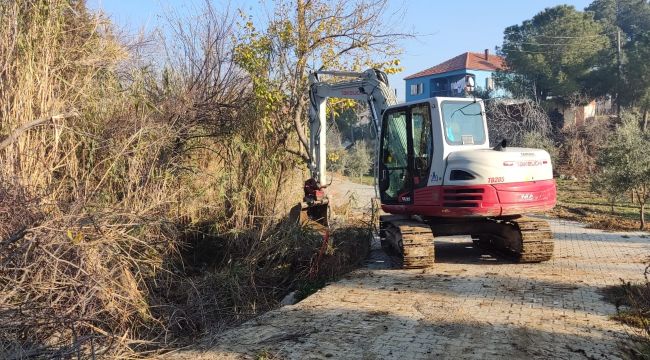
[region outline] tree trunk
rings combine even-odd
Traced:
[[[304,127],[302,125],[302,118],[304,107],[304,99],[299,99],[296,109],[293,115],[294,128],[298,136],[300,142],[306,151],[304,154],[301,147],[300,150],[300,154],[304,161],[308,164],[310,163],[309,145]]]
[[[642,127],[642,131],[644,131],[644,133],[647,129],[648,121],[648,110],[647,108],[643,110]]]
[[[644,230],[645,228],[645,219],[644,215],[645,211],[645,205],[647,201],[648,198],[646,194],[647,194],[646,187],[642,185],[641,189],[637,189],[636,194],[638,203],[640,207],[640,213],[639,211],[640,219],[640,230]]]
[[[645,220],[644,216],[645,208],[645,203],[642,203],[640,207],[640,230],[644,230],[645,228]]]
[[[614,215],[615,214],[614,207],[615,203],[615,199],[611,199],[610,206],[611,208],[610,209],[611,215]]]

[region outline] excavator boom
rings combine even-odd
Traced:
[[[326,110],[328,98],[350,99],[359,101],[368,105],[375,131],[378,135],[381,127],[381,115],[386,108],[397,103],[395,95],[389,87],[386,74],[378,70],[370,69],[362,72],[324,71],[312,72],[309,77],[309,96],[310,100],[309,119],[309,131],[310,135],[309,152],[311,178],[306,181],[304,187],[304,198],[300,206],[300,223],[315,222],[327,226],[328,200],[323,190],[327,186],[328,182],[326,171],[327,149],[327,136]]]

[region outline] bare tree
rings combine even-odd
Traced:
[[[530,100],[525,100],[501,101],[486,101],[486,114],[489,130],[490,128],[490,142],[494,144],[505,138],[509,144],[522,146],[526,134],[533,133],[538,134],[542,137],[549,137],[551,134],[551,126],[548,115],[538,104]]]

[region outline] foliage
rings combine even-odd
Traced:
[[[295,158],[286,152],[297,139],[289,131],[292,125],[275,113],[282,112],[288,98],[275,80],[253,71],[262,68],[273,72],[277,65],[257,56],[271,47],[264,35],[247,28],[249,52],[243,51],[233,16],[217,11],[207,3],[201,14],[190,19],[169,18],[171,29],[161,45],[165,55],[150,53],[146,43],[121,43],[107,19],[86,9],[83,0],[0,0],[0,37],[0,288],[0,358],[136,357],[156,354],[149,352],[181,343],[213,326],[232,323],[269,308],[308,271],[322,237],[283,220],[287,208],[300,198]],[[212,249],[202,254],[195,249]]]
[[[629,50],[627,54],[628,60],[625,69],[626,69],[629,85],[625,87],[626,91],[623,94],[623,104],[638,107],[641,111],[643,115],[640,124],[643,130],[648,130],[648,113],[650,110],[650,62],[647,60],[650,59],[650,29],[644,33],[639,35],[636,40],[628,46]],[[647,21],[650,22],[650,10],[648,10],[649,13]],[[650,8],[650,3],[646,6]]]
[[[251,17],[244,17],[242,41],[236,47],[237,63],[245,69],[253,84],[264,84],[260,91],[256,91],[256,98],[275,104],[276,99],[281,106],[274,106],[270,128],[277,132],[280,138],[287,140],[296,134],[302,146],[297,149],[287,149],[307,162],[311,160],[304,149],[308,148],[307,135],[304,128],[309,105],[308,96],[308,74],[313,71],[324,70],[360,70],[370,67],[380,68],[390,73],[399,71],[399,61],[393,58],[400,53],[396,41],[407,35],[392,31],[392,20],[384,16],[387,5],[387,0],[375,1],[362,0],[352,3],[343,0],[331,1],[311,1],[297,0],[276,2],[273,14],[268,20],[265,31],[257,31]],[[351,106],[351,102],[343,101],[339,103],[338,111]]]
[[[620,187],[618,183],[614,181],[616,179],[611,175],[612,170],[605,168],[593,176],[590,184],[591,190],[606,197],[610,206],[610,212],[613,216],[615,213],[615,205],[624,198],[626,194],[620,191]]]
[[[605,33],[609,39],[609,45],[607,51],[603,53],[599,61],[599,69],[590,80],[590,85],[599,92],[606,91],[614,94],[622,106],[639,106],[643,112],[650,109],[648,88],[650,87],[647,59],[650,54],[650,5],[647,1],[625,0],[595,0],[585,9],[594,13],[594,18],[602,23]],[[617,59],[618,36],[619,30],[622,50],[620,55],[621,61],[620,72]]]
[[[586,80],[597,65],[598,56],[606,47],[608,43],[600,23],[593,19],[593,14],[577,11],[573,6],[560,5],[555,7],[546,9],[520,25],[514,25],[505,29],[503,46],[500,51],[504,56],[509,70],[515,74],[502,73],[497,76],[499,82],[517,98],[526,98],[538,101],[544,100],[548,97],[555,97],[562,101],[566,101],[566,97],[578,93],[582,94],[586,92]]]
[[[559,144],[560,172],[566,175],[568,174],[585,179],[590,178],[595,172],[597,168],[596,160],[602,148],[608,144],[608,139],[615,126],[608,121],[600,119],[591,121],[582,126],[570,125],[560,130],[557,135],[557,141]]]
[[[346,169],[348,163],[349,153],[344,149],[340,148],[336,149],[328,150],[327,161],[327,167],[328,171],[340,173],[344,173]]]
[[[373,160],[372,150],[368,146],[365,141],[357,141],[352,148],[346,162],[345,174],[354,177],[360,177],[367,174],[372,170]]]
[[[645,205],[650,197],[650,147],[647,146],[650,136],[638,129],[638,114],[627,112],[623,118],[623,123],[609,139],[608,143],[601,151],[598,158],[600,169],[598,176],[600,182],[606,182],[606,190],[615,193],[633,192],[640,208],[639,215],[641,230],[646,226],[644,217]]]

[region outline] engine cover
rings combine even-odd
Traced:
[[[476,185],[508,183],[517,183],[533,181],[551,180],[553,176],[552,166],[550,156],[546,151],[538,149],[522,148],[504,148],[500,151],[489,149],[477,149],[453,152],[448,155],[443,185]],[[468,178],[469,176],[458,176],[458,174],[465,175],[461,172],[469,173],[474,178]]]

